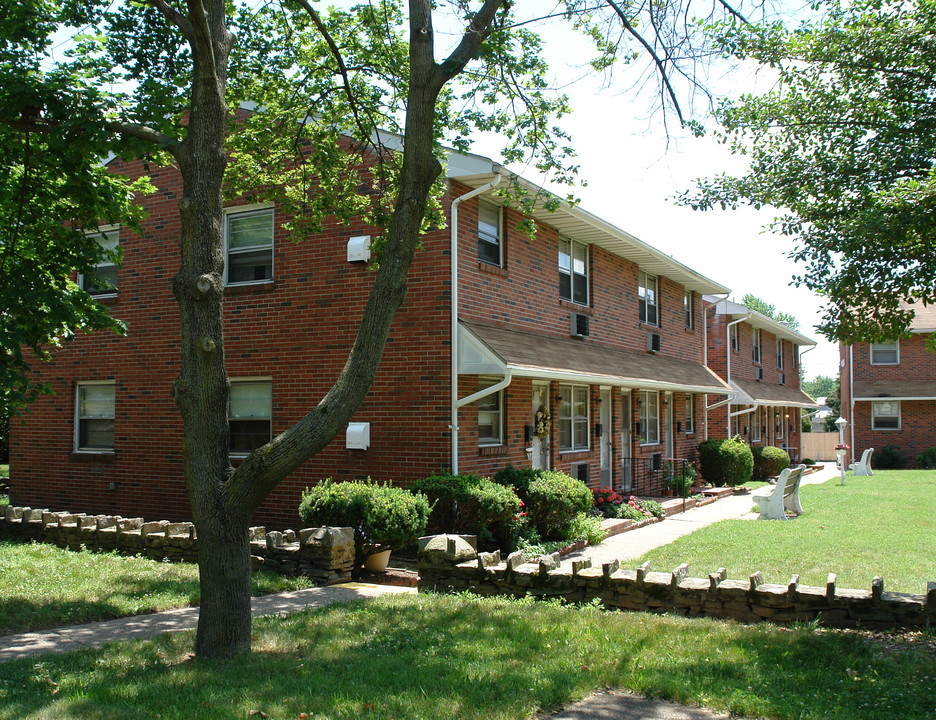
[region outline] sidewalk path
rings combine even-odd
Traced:
[[[96,647],[113,641],[148,638],[166,632],[175,632],[196,628],[199,608],[187,607],[152,614],[127,617],[106,621],[44,630],[0,637],[0,662],[52,652],[67,652],[88,647]],[[341,585],[307,588],[301,590],[252,598],[252,613],[254,617],[269,615],[283,615],[311,608],[323,607],[329,604],[379,596],[390,593],[415,592],[415,588],[409,588],[359,583],[346,583]]]
[[[727,519],[757,519],[758,513],[751,511],[755,503],[750,494],[729,496],[707,505],[690,509],[684,513],[672,515],[659,522],[609,537],[598,546],[590,546],[561,558],[564,563],[591,557],[593,568],[615,560],[626,561],[638,558],[647,552],[667,544],[702,527]],[[833,463],[828,463],[822,470],[804,477],[800,484],[819,484],[840,476]]]

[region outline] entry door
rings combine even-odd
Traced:
[[[537,413],[542,410],[549,414],[549,384],[534,384],[532,394],[532,423],[533,430],[531,444],[528,451],[533,469],[549,470],[549,433],[542,437],[537,434],[537,424],[536,419]]]
[[[611,433],[612,405],[610,388],[601,388],[600,395],[601,400],[599,421],[602,428],[602,433],[599,440],[600,454],[600,476],[601,488],[612,488],[612,437]]]
[[[620,449],[621,464],[622,492],[629,493],[633,486],[632,436],[631,403],[630,390],[623,390],[622,396],[621,439]]]
[[[666,392],[664,401],[665,407],[665,458],[672,458],[674,453],[673,426],[673,394],[670,392]]]

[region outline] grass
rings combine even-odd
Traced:
[[[702,528],[633,562],[634,567],[648,560],[654,569],[666,571],[688,561],[691,575],[703,577],[721,567],[728,568],[729,577],[744,578],[761,569],[767,582],[784,583],[798,573],[803,584],[824,586],[829,572],[837,573],[837,586],[869,590],[873,576],[884,576],[885,590],[925,594],[927,581],[936,580],[932,551],[932,519],[936,514],[936,472],[928,470],[875,471],[874,477],[848,477],[843,487],[834,479],[820,485],[808,485],[801,487],[801,503],[806,514],[790,522],[737,520],[724,521]]]
[[[73,552],[49,544],[0,542],[0,635],[24,631],[153,612],[199,604],[198,568],[194,564],[159,562],[140,557],[130,557],[109,553]],[[283,578],[267,571],[253,576],[253,594],[258,595],[295,589],[311,584],[304,578]]]
[[[332,606],[283,618],[263,618],[254,623],[254,654],[225,663],[191,659],[192,633],[168,635],[146,642],[125,642],[98,649],[5,663],[0,681],[0,720],[51,718],[241,719],[250,717],[319,720],[519,720],[556,709],[594,691],[614,687],[750,717],[848,719],[932,718],[936,708],[932,692],[936,663],[932,652],[907,645],[895,650],[857,633],[820,632],[633,613],[605,613],[593,607],[571,608],[549,603],[454,596],[394,595],[367,602]]]

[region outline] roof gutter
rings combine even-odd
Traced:
[[[458,475],[458,409],[460,405],[458,399],[458,273],[458,208],[461,203],[484,193],[496,187],[504,178],[498,173],[492,181],[452,200],[450,216],[451,225],[450,232],[450,254],[451,274],[450,278],[451,306],[450,350],[451,356],[450,379],[450,403],[451,459],[451,471],[453,475]],[[505,386],[510,383],[510,373],[505,375]]]

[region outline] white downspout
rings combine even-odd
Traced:
[[[708,369],[707,354],[707,328],[708,324],[707,317],[707,311],[721,301],[727,299],[729,293],[724,293],[724,297],[715,300],[707,305],[703,302],[702,314],[703,330],[703,365]],[[704,439],[708,440],[708,394],[703,394],[703,406],[705,410],[704,423]]]
[[[511,384],[512,378],[512,370],[506,370],[505,375],[503,380],[495,384],[466,397],[456,401],[457,407],[461,407],[474,402],[502,390]]]
[[[502,176],[497,173],[492,181],[452,200],[451,206],[450,251],[451,275],[450,279],[451,307],[451,327],[450,348],[451,356],[450,379],[450,398],[451,468],[452,475],[458,474],[458,340],[458,206],[464,201],[484,193],[497,186],[502,180]],[[511,381],[508,373],[505,377],[507,385]]]

